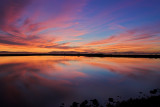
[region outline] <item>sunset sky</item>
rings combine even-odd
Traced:
[[[93,52],[111,53],[109,52],[140,52],[149,53],[160,52],[160,0],[0,0],[0,51],[23,52],[40,52],[63,51]]]

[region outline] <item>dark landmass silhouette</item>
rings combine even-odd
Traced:
[[[119,53],[117,52],[105,54],[106,53],[94,53],[84,52],[68,51],[54,51],[45,53],[31,52],[14,52],[4,51],[0,51],[0,56],[79,56],[94,57],[126,57],[141,58],[160,58],[160,53],[144,53],[128,52],[119,52]]]
[[[97,99],[89,100],[85,100],[82,102],[81,103],[73,102],[71,106],[69,107],[160,107],[160,89],[154,89],[150,91],[150,94],[152,95],[148,96],[143,93],[144,92],[139,92],[140,95],[139,98],[131,98],[125,101],[126,100],[122,101],[117,101],[112,98],[108,98],[108,101],[107,101],[105,106],[101,105],[98,101]],[[66,107],[64,103],[63,103],[59,106],[62,107]],[[116,96],[119,97],[120,99],[120,96]]]
[[[9,54],[0,54],[0,56],[79,56],[94,57],[124,57],[139,58],[160,58],[160,55],[120,55],[106,54],[58,54],[44,53],[26,53],[28,54],[24,53],[18,53],[20,54],[15,53],[17,54],[11,53],[13,54],[7,53]]]

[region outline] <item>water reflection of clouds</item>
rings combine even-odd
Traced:
[[[116,73],[123,75],[132,76],[130,75],[137,76],[135,75],[140,76],[142,75],[143,76],[151,74],[149,73],[153,73],[153,74],[157,72],[157,74],[159,74],[160,64],[160,60],[158,59],[153,59],[137,58],[99,58],[98,61],[86,62],[88,61],[84,62],[90,65],[105,69],[108,71]]]
[[[160,69],[160,59],[130,58],[101,58],[79,57],[56,57],[48,56],[41,57],[35,56],[29,57],[1,57],[0,66],[0,79],[1,87],[0,92],[3,96],[1,98],[4,103],[8,101],[12,104],[17,103],[16,101],[20,100],[24,104],[40,104],[44,106],[49,103],[54,106],[56,100],[59,105],[59,101],[64,101],[68,102],[69,101],[74,100],[75,96],[79,96],[79,99],[87,98],[87,96],[97,98],[104,97],[105,99],[105,94],[112,95],[119,94],[128,91],[123,88],[128,89],[128,85],[133,88],[129,90],[137,89],[138,86],[143,85],[146,87],[150,87],[150,85],[157,86],[157,82],[160,75],[159,69]],[[41,103],[37,102],[41,101]]]
[[[69,98],[68,92],[74,92],[70,86],[72,86],[72,82],[66,79],[72,79],[86,75],[82,73],[77,71],[66,70],[66,71],[62,68],[58,66],[57,65],[56,67],[57,63],[62,63],[68,60],[69,59],[62,59],[58,60],[56,57],[55,59],[50,57],[49,58],[45,57],[46,58],[40,57],[39,59],[35,59],[35,57],[26,57],[28,58],[22,57],[9,57],[5,58],[2,58],[0,66],[0,73],[1,77],[0,82],[2,87],[0,92],[4,91],[5,95],[7,98],[4,102],[8,99],[13,105],[14,103],[14,97],[16,96],[21,97],[16,99],[18,100],[22,98],[24,103],[25,99],[23,99],[23,98],[34,99],[29,97],[33,96],[35,99],[40,100],[40,98],[45,99],[45,95],[46,97],[50,96],[52,100],[56,100],[57,98],[61,98],[61,99],[65,98]],[[32,103],[32,100],[28,102]]]

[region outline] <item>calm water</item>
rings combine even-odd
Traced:
[[[107,57],[103,58],[93,57],[81,57],[55,56],[17,56],[15,57],[0,57],[0,105],[11,106],[17,105],[17,107],[23,106],[35,107],[58,107],[61,103],[70,104],[74,101],[81,102],[86,99],[90,100],[95,98],[99,100],[104,105],[109,97],[118,98],[115,96],[122,96],[122,99],[126,99],[130,97],[134,97],[138,96],[140,91],[148,93],[149,89],[160,88],[160,59],[134,58],[111,58]]]

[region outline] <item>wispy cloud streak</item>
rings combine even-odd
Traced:
[[[159,20],[160,16],[158,13],[159,6],[157,4],[160,2],[156,1],[151,2],[142,0],[131,1],[124,0],[116,1],[104,0],[100,1],[92,0],[94,1],[84,0],[63,0],[61,1],[53,0],[2,0],[0,2],[0,46],[3,51],[43,51],[47,52],[52,51],[63,51],[104,52],[108,52],[133,51],[142,50],[145,52],[155,52],[159,51],[160,43],[159,27],[160,29]],[[146,14],[146,9],[150,10]]]

